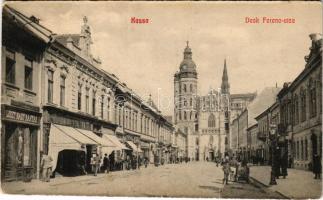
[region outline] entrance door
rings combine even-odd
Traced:
[[[19,172],[17,170],[18,166],[21,166],[21,157],[22,156],[18,157],[18,141],[17,143],[18,137],[18,130],[16,125],[11,124],[7,124],[5,127],[5,144],[4,153],[5,157],[4,158],[5,160],[3,168],[4,168],[4,180],[7,181],[12,181],[17,180],[19,176]]]

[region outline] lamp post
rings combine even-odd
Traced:
[[[272,158],[271,165],[272,163],[271,172],[270,185],[277,185],[276,178],[276,169],[277,165],[276,158],[277,138],[276,131],[276,125],[270,125],[270,136],[271,144],[272,154]]]

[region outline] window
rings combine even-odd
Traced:
[[[308,146],[308,143],[306,138],[305,140],[305,150],[304,148],[305,152],[304,150],[305,154],[305,160],[309,159],[308,158],[308,148],[307,150]]]
[[[184,113],[184,120],[187,120],[187,115],[185,110]]]
[[[304,154],[303,156],[304,151],[303,144],[303,140],[301,140],[301,147],[300,151],[301,155],[301,160],[305,159],[304,158]]]
[[[108,97],[107,102],[107,120],[110,120],[110,97]]]
[[[6,68],[5,72],[6,76],[6,82],[9,83],[15,84],[15,53],[7,50],[6,55]]]
[[[193,101],[191,97],[190,99],[190,106],[194,105],[193,104]]]
[[[32,61],[28,59],[25,59],[25,80],[24,78],[25,83],[23,84],[25,84],[25,88],[31,90],[32,90],[33,84],[33,70]]]
[[[94,90],[93,92],[92,103],[92,115],[95,116],[96,112],[96,97],[95,99],[96,94]]]
[[[208,121],[208,127],[215,127],[215,117],[213,113],[209,116]]]
[[[184,92],[187,92],[186,84],[184,84],[183,88]]]
[[[101,118],[103,119],[104,103],[104,95],[102,95],[101,98]]]
[[[89,113],[89,88],[86,88],[86,103],[85,101],[86,105],[86,113]]]
[[[190,115],[190,120],[192,120],[192,114],[193,114],[191,110]]]
[[[310,108],[309,106],[310,110],[310,117],[315,117],[316,115],[316,107],[317,109],[316,105],[317,101],[316,103],[316,89],[315,82],[314,84],[312,79],[311,78],[309,83],[310,91],[310,100],[309,104]]]
[[[191,83],[190,86],[190,92],[193,92],[193,87]]]
[[[78,110],[81,110],[81,107],[82,103],[81,105],[82,101],[82,87],[83,86],[79,85],[78,92],[78,101],[77,99],[78,103]]]
[[[306,119],[306,94],[304,89],[301,89],[301,94],[300,92],[301,98],[301,120],[303,123]]]
[[[128,126],[128,111],[126,109],[125,114],[125,128],[129,127]]]
[[[60,79],[60,105],[63,106],[65,105],[65,76],[61,76]]]
[[[298,160],[300,159],[300,155],[299,146],[299,141],[297,141],[296,146],[296,156]]]
[[[50,70],[48,70],[48,102],[51,103],[53,102],[53,76],[54,72]]]
[[[299,107],[298,98],[297,94],[295,94],[294,99],[294,122],[296,126],[299,122]]]

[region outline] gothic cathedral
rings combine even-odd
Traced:
[[[180,65],[180,70],[174,74],[174,120],[176,131],[181,131],[187,136],[186,155],[190,160],[202,161],[213,160],[217,157],[222,158],[229,150],[228,141],[230,134],[230,123],[236,114],[242,112],[247,104],[255,98],[256,93],[242,94],[238,95],[239,99],[234,97],[238,94],[230,95],[230,87],[226,63],[226,59],[224,62],[224,67],[223,71],[221,89],[219,90],[210,89],[209,93],[204,96],[199,96],[197,91],[198,77],[196,66],[192,58],[192,52],[188,44],[184,50],[184,57]],[[240,107],[231,106],[238,103],[245,106]],[[233,117],[231,112],[235,114]]]

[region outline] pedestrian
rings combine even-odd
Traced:
[[[51,156],[49,155],[43,154],[43,152],[41,152],[42,156],[41,162],[42,174],[42,180],[48,182],[50,182],[50,176],[52,172],[52,162],[53,160]]]
[[[146,156],[144,161],[145,163],[145,168],[147,168],[148,164],[148,158]]]
[[[320,156],[316,153],[315,155],[314,153],[313,162],[313,172],[315,175],[314,179],[320,179],[321,177],[321,161]]]
[[[86,175],[87,173],[85,169],[85,157],[83,152],[80,156],[80,162],[79,160],[80,168],[80,174],[82,175]]]
[[[231,172],[229,163],[226,161],[223,162],[223,166],[222,168],[224,175],[223,182],[224,186],[226,184],[228,184],[228,180],[230,172]]]
[[[103,169],[104,173],[109,173],[109,169],[110,171],[109,167],[110,168],[109,164],[110,166],[110,162],[108,157],[106,153],[103,160]]]
[[[94,156],[91,158],[91,161],[92,167],[94,174],[94,176],[97,176],[98,171],[100,164],[100,158],[98,154],[97,153],[92,155]]]

